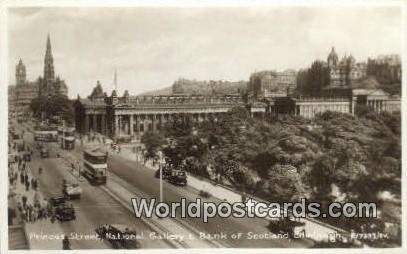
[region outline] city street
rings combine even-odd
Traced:
[[[318,4],[242,5],[237,8],[209,3],[198,7],[174,3],[171,7],[130,4],[83,8],[60,5],[21,6],[5,0],[5,29],[7,33],[5,87],[7,119],[7,210],[8,250],[105,250],[117,249],[204,250],[267,249],[272,251],[332,248],[399,248],[402,244],[403,171],[402,136],[402,39],[404,6],[400,0],[388,5],[345,6],[333,0],[330,7]]]
[[[181,218],[178,212],[176,221],[184,225],[188,225],[193,228],[195,232],[209,234],[213,236],[219,234],[226,234],[229,238],[218,241],[221,244],[228,247],[282,247],[304,247],[311,246],[313,242],[303,239],[299,240],[281,239],[250,239],[244,238],[236,240],[229,237],[235,233],[241,233],[246,234],[250,232],[254,234],[266,234],[271,232],[267,228],[268,220],[257,218],[222,218],[218,217],[212,218],[206,223],[202,222],[202,218]],[[141,163],[128,159],[114,152],[109,151],[109,155],[108,166],[110,174],[116,175],[131,186],[131,192],[147,198],[155,198],[159,201],[159,179],[154,177],[154,171],[148,168]],[[185,198],[187,202],[193,202],[197,198],[205,199],[207,201],[218,203],[222,201],[215,198],[201,198],[197,190],[189,186],[176,186],[167,182],[163,183],[164,202],[180,202],[181,198]],[[72,153],[79,159],[82,155],[82,148],[77,145],[74,151],[67,151],[67,153]]]
[[[225,218],[215,217],[204,223],[201,218],[181,218],[178,212],[177,217],[174,221],[181,227],[185,228],[199,237],[201,233],[214,238],[224,235],[224,239],[213,239],[219,246],[228,247],[275,247],[279,248],[290,247],[307,247],[312,245],[312,241],[301,239],[294,240],[288,239],[250,239],[246,236],[239,239],[232,239],[231,235],[235,233],[243,233],[243,235],[264,235],[271,232],[267,229],[268,221],[260,218]],[[83,192],[81,200],[73,201],[78,215],[76,221],[62,223],[63,232],[68,234],[72,232],[87,234],[94,234],[94,229],[102,224],[121,224],[130,225],[147,236],[152,230],[140,220],[134,217],[129,210],[124,207],[99,187],[90,185],[87,180],[80,181]],[[126,158],[120,154],[109,151],[108,168],[109,168],[108,181],[110,176],[117,178],[127,183],[126,186],[130,192],[142,197],[159,199],[159,179],[154,177],[154,172],[141,163]],[[77,145],[74,150],[60,150],[58,143],[49,143],[51,153],[50,158],[40,159],[38,151],[34,153],[33,167],[34,173],[38,175],[38,167],[42,166],[44,170],[39,180],[41,189],[47,198],[60,194],[63,179],[76,179],[70,171],[70,166],[61,158],[56,158],[56,153],[60,151],[63,158],[65,153],[81,161],[84,148]],[[207,198],[199,197],[199,191],[189,186],[179,187],[164,181],[163,188],[165,202],[174,202],[186,198],[187,202],[191,202],[198,198],[217,203],[222,201],[213,197]],[[106,248],[106,243],[89,240],[76,240],[72,242],[73,248]],[[147,237],[142,242],[143,248],[152,248],[169,247],[168,243],[158,240],[152,240]],[[25,131],[24,139],[30,146],[35,147],[32,133]]]
[[[142,248],[170,248],[171,246],[166,242],[162,240],[152,240],[147,236],[153,231],[140,220],[135,218],[129,211],[98,187],[92,186],[88,182],[84,181],[79,183],[83,192],[80,200],[76,200],[72,201],[76,211],[76,220],[68,222],[55,222],[55,226],[60,227],[64,234],[70,235],[72,233],[79,235],[95,235],[95,229],[104,224],[124,224],[136,229],[138,233],[142,234],[146,237],[140,240]],[[51,151],[50,158],[41,159],[37,150],[33,155],[33,159],[30,164],[34,175],[39,179],[39,187],[43,194],[46,198],[61,195],[63,179],[74,179],[68,171],[61,158],[55,158],[55,151]],[[72,249],[110,249],[111,247],[108,242],[96,240],[71,240]],[[33,137],[32,133],[25,131],[24,139],[29,146],[34,147]],[[38,174],[38,167],[43,167],[42,175]],[[44,250],[48,246],[43,246]]]

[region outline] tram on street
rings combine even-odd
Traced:
[[[34,132],[34,139],[35,141],[48,142],[57,142],[58,140],[58,133],[57,131],[49,130],[38,130]]]
[[[67,127],[69,128],[63,128],[58,130],[59,136],[60,134],[61,148],[63,149],[70,150],[74,149],[75,145],[75,128],[71,127]]]
[[[82,173],[91,183],[96,184],[105,184],[107,179],[107,174],[106,176],[107,168],[107,153],[104,152],[99,149],[95,149],[91,150],[85,150],[83,154],[84,164],[84,170]]]

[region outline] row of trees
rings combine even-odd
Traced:
[[[310,68],[299,71],[297,75],[297,88],[300,93],[305,95],[316,96],[320,95],[321,89],[329,85],[330,81],[330,74],[329,69],[324,62],[318,60],[313,62]]]
[[[153,157],[161,149],[168,161],[176,165],[184,162],[190,172],[200,175],[271,201],[280,201],[297,200],[300,196],[326,203],[339,200],[358,202],[379,201],[380,192],[387,191],[396,197],[401,198],[401,167],[400,116],[386,113],[378,114],[369,110],[361,111],[358,116],[329,111],[318,115],[314,120],[308,120],[298,117],[292,117],[271,121],[250,118],[245,108],[235,108],[226,115],[200,123],[193,123],[182,117],[173,120],[162,134],[146,133],[143,137],[149,156]],[[350,227],[357,227],[362,221],[347,220],[340,225],[348,223]]]
[[[40,96],[32,100],[30,104],[30,107],[33,113],[34,117],[41,119],[43,116],[47,119],[52,119],[58,117],[60,117],[68,123],[71,124],[74,122],[74,114],[73,103],[67,96],[58,94],[53,96]]]

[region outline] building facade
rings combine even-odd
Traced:
[[[58,94],[67,96],[68,90],[67,86],[64,80],[60,79],[60,77],[55,75],[54,61],[53,58],[51,44],[50,37],[48,34],[46,46],[46,51],[44,59],[44,66],[43,77],[38,78],[39,92],[39,96],[53,96]]]
[[[293,70],[286,70],[282,72],[270,71],[263,71],[252,73],[248,85],[248,93],[250,97],[257,98],[280,97],[289,95],[296,87],[296,83],[297,73]]]
[[[115,89],[109,97],[104,92],[99,82],[98,82],[91,95],[83,99],[78,97],[74,104],[75,110],[75,120],[76,128],[80,133],[97,132],[112,138],[129,137],[133,137],[141,134],[147,131],[157,131],[161,129],[167,121],[175,117],[180,117],[194,121],[203,121],[211,117],[215,117],[227,112],[232,108],[238,106],[246,106],[241,97],[228,95],[224,96],[184,96],[180,95],[164,96],[132,96],[126,91],[123,96],[118,96]],[[265,106],[261,103],[250,106],[250,112],[254,115],[260,115],[265,113]]]
[[[395,113],[401,111],[401,98],[397,96],[392,96],[380,89],[352,89],[350,96],[336,97],[322,97],[318,98],[308,97],[286,97],[274,98],[270,100],[267,100],[267,108],[266,110],[267,114],[277,117],[281,115],[291,115],[300,116],[309,119],[313,118],[318,114],[328,111],[347,113],[354,115],[356,112],[356,107],[359,105],[365,106],[378,113],[384,112]]]
[[[179,95],[163,96],[130,96],[127,90],[122,96],[118,96],[115,89],[109,97],[103,90],[101,85],[98,81],[90,96],[83,99],[79,97],[74,103],[75,111],[75,125],[77,131],[81,133],[97,132],[115,139],[124,137],[129,139],[149,131],[159,131],[167,122],[175,117],[180,117],[194,121],[200,122],[212,117],[216,117],[227,112],[234,107],[246,107],[253,117],[288,115],[301,116],[305,118],[313,118],[316,114],[331,111],[354,114],[357,104],[365,105],[378,112],[386,111],[391,112],[400,111],[401,98],[391,97],[381,90],[354,90],[350,96],[332,98],[310,98],[285,96],[265,98],[247,103],[243,101],[241,96],[183,96]]]
[[[327,58],[327,64],[329,69],[330,75],[330,86],[335,87],[340,87],[351,86],[351,84],[365,77],[366,77],[367,64],[362,62],[357,63],[355,59],[352,55],[348,56],[344,55],[340,61],[339,58],[333,46]]]
[[[9,109],[22,113],[26,113],[30,111],[29,108],[31,101],[39,96],[53,96],[57,94],[61,94],[67,96],[68,89],[64,81],[58,77],[55,77],[54,65],[51,46],[50,38],[48,34],[47,40],[45,57],[44,58],[44,76],[39,78],[35,81],[27,81],[27,70],[22,60],[20,59],[16,66],[15,73],[15,85],[10,85],[8,91],[8,95]]]
[[[17,112],[25,113],[29,111],[29,107],[32,99],[36,98],[38,95],[39,88],[36,82],[27,81],[26,76],[26,68],[21,58],[16,66],[15,76],[15,80],[16,86],[9,86],[8,95],[9,108]]]

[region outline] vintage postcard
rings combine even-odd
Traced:
[[[189,249],[249,249],[253,252],[262,251],[343,248],[364,250],[381,248],[398,249],[402,248],[402,107],[403,1],[376,2],[353,5],[350,1],[329,4],[296,4],[196,5],[171,4],[167,5],[82,5],[85,1],[70,2],[69,6],[40,4],[34,1],[19,5],[9,2],[3,6],[5,21],[5,74],[4,91],[8,97],[4,104],[7,141],[2,141],[8,174],[2,181],[8,187],[3,209],[8,208],[1,238],[7,239],[1,250],[36,250]]]

